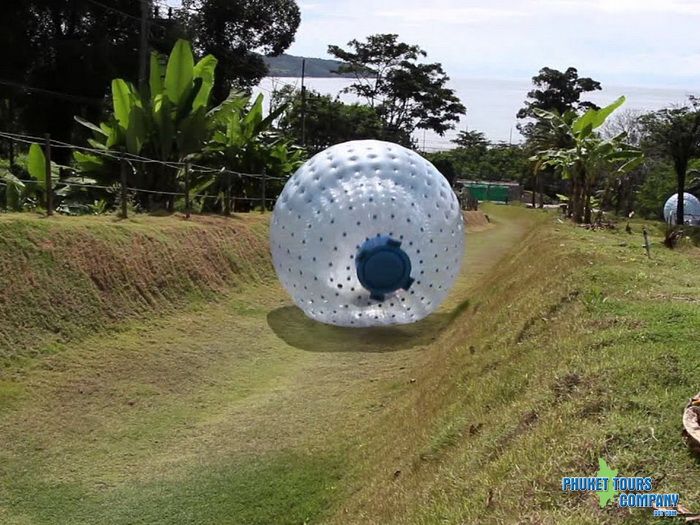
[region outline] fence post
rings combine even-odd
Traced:
[[[184,172],[185,180],[185,215],[186,219],[190,218],[191,209],[190,200],[190,181],[189,166],[189,162],[185,162]]]
[[[266,210],[266,170],[263,166],[262,173],[262,179],[261,183],[262,185],[261,190],[262,202],[261,209],[261,213],[264,213]]]
[[[53,196],[52,187],[51,164],[51,143],[50,134],[44,134],[45,141],[44,145],[45,165],[45,180],[46,202],[46,210],[47,216],[53,215]]]
[[[123,156],[124,148],[121,148],[120,163],[121,191],[121,217],[124,219],[128,218],[127,201],[127,164]]]
[[[648,232],[646,228],[646,226],[643,227],[644,245],[648,258],[651,258],[650,251],[650,245],[648,236]]]
[[[231,193],[231,174],[227,172],[227,180],[225,193],[224,200],[224,215],[230,215]]]

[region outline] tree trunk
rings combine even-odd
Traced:
[[[571,201],[572,207],[572,220],[577,223],[581,223],[584,218],[584,214],[585,194],[583,181],[586,179],[579,168],[572,173],[572,197]]]
[[[591,224],[592,220],[592,212],[590,198],[590,194],[586,191],[585,202],[584,214],[584,218],[583,222],[586,224]]]
[[[623,177],[619,179],[618,178],[617,183],[615,203],[615,215],[619,216],[621,211],[624,197],[626,193],[625,190],[625,185],[626,177]]]
[[[537,184],[540,197],[540,201],[539,208],[542,209],[544,208],[544,204],[543,185],[543,179],[542,175],[540,175],[537,180],[538,184]]]
[[[684,225],[684,203],[685,183],[687,167],[687,159],[676,159],[674,165],[677,177],[677,191],[678,197],[676,215],[676,225]]]

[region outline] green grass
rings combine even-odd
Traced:
[[[186,483],[181,479],[164,479],[136,485],[123,485],[114,491],[106,484],[97,484],[88,492],[81,483],[64,483],[58,486],[48,483],[37,483],[36,479],[15,478],[9,491],[8,505],[23,509],[21,515],[13,517],[9,522],[45,524],[67,523],[76,524],[153,524],[218,523],[256,525],[305,523],[315,519],[323,512],[333,497],[340,474],[337,468],[338,458],[283,454],[262,459],[252,457],[233,463],[199,466],[186,473]]]
[[[560,477],[594,475],[601,456],[623,476],[648,475],[660,480],[655,489],[680,493],[682,503],[696,511],[700,493],[700,462],[691,456],[680,437],[680,412],[688,397],[697,392],[700,369],[696,343],[700,325],[700,251],[689,247],[672,252],[662,247],[655,229],[651,261],[644,254],[640,232],[592,232],[560,223],[544,212],[490,205],[493,227],[468,235],[466,263],[456,286],[440,312],[416,325],[386,330],[343,330],[311,323],[293,307],[253,251],[266,229],[259,219],[239,225],[252,236],[237,237],[215,224],[216,235],[199,244],[191,244],[204,227],[145,218],[126,225],[79,219],[54,225],[66,241],[90,229],[90,239],[114,236],[113,227],[128,239],[144,235],[157,251],[175,256],[181,243],[197,261],[201,249],[237,254],[224,279],[207,274],[193,280],[196,300],[165,306],[183,266],[178,266],[160,293],[149,281],[155,273],[130,271],[128,279],[144,278],[156,300],[136,312],[127,311],[90,335],[89,326],[99,326],[102,313],[45,352],[47,339],[25,340],[24,361],[11,360],[0,385],[0,524],[91,523],[552,523],[649,522],[649,510],[599,510],[595,496],[561,494]],[[34,255],[48,234],[33,239],[12,241]],[[45,266],[63,272],[54,257]],[[35,303],[20,302],[30,313]],[[254,275],[244,287],[238,280]]]
[[[486,279],[476,294],[483,298],[478,312],[468,308],[451,344],[447,342],[431,373],[441,376],[423,392],[422,414],[437,414],[427,430],[401,453],[415,457],[399,481],[354,496],[358,510],[386,522],[447,523],[503,522],[574,523],[630,522],[643,524],[652,520],[649,509],[599,509],[595,495],[569,495],[560,493],[561,476],[594,476],[601,456],[624,476],[652,476],[656,481],[654,490],[680,493],[681,503],[700,513],[700,461],[692,457],[680,436],[680,417],[686,401],[699,390],[700,364],[697,345],[700,328],[700,255],[697,249],[672,252],[662,247],[658,236],[654,238],[651,261],[643,253],[640,234],[594,232],[550,222],[537,228],[503,265]]]

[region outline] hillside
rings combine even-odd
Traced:
[[[29,214],[19,215],[0,215],[0,273],[4,281],[0,296],[0,366],[36,353],[52,352],[58,347],[100,329],[152,315],[154,311],[168,313],[193,302],[211,300],[245,283],[271,279],[271,264],[267,255],[266,220],[254,213],[243,219],[226,220],[214,217],[195,217],[189,222],[177,217],[160,218],[142,217],[121,221],[108,217],[55,217],[50,220]]]
[[[652,259],[645,258],[638,222],[632,234],[584,230],[558,221],[548,213],[509,206],[486,206],[491,223],[469,228],[465,265],[453,292],[438,313],[414,325],[381,329],[341,329],[308,321],[279,288],[268,260],[265,217],[253,214],[226,219],[138,218],[127,222],[101,218],[35,218],[0,215],[0,264],[6,285],[0,303],[3,335],[17,342],[6,346],[0,400],[0,524],[351,523],[648,523],[649,509],[600,509],[595,494],[561,494],[561,476],[594,476],[601,456],[624,476],[653,476],[658,491],[680,492],[683,505],[700,512],[700,470],[680,438],[680,412],[688,398],[698,391],[697,333],[700,328],[700,250],[690,247],[672,252],[662,247],[660,232],[653,229]]]
[[[302,70],[302,61],[305,57],[284,54],[274,57],[262,56],[269,69],[268,76],[277,77],[300,77]],[[305,75],[309,77],[351,77],[354,75],[337,73],[338,68],[342,65],[341,61],[329,59],[311,58],[306,57]]]

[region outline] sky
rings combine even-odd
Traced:
[[[529,79],[543,66],[561,69],[574,65],[582,76],[589,76],[606,84],[625,86],[674,87],[696,90],[700,88],[700,0],[429,0],[300,0],[302,21],[294,43],[287,53],[312,57],[325,57],[328,44],[342,45],[354,38],[360,39],[373,33],[397,33],[403,41],[420,45],[428,54],[428,60],[441,62],[450,76],[456,78]]]

